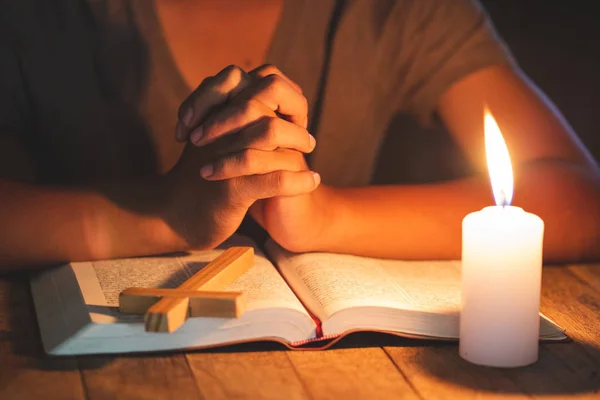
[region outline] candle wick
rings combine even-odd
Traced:
[[[506,199],[506,195],[504,190],[502,189],[501,188],[499,195],[500,193],[500,205],[501,205],[503,209],[508,205]]]

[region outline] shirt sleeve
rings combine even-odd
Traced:
[[[398,53],[401,59],[396,61],[399,66],[398,77],[401,81],[404,111],[408,112],[424,123],[430,122],[441,94],[454,83],[464,77],[480,69],[494,65],[514,65],[515,63],[509,51],[495,31],[487,14],[481,5],[474,0],[422,0],[414,1],[406,0],[397,2],[397,6],[403,5],[404,12],[401,36],[402,40],[402,50]]]

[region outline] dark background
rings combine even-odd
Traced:
[[[480,0],[489,13],[495,27],[512,52],[521,68],[544,92],[563,114],[596,160],[600,162],[600,13],[594,10],[600,5],[600,0]],[[405,119],[399,118],[392,122],[380,151],[380,156],[373,175],[373,184],[404,184],[442,181],[470,175],[472,168],[463,154],[442,127],[424,129]],[[409,148],[413,150],[400,158],[396,153],[397,148]],[[393,133],[418,131],[419,135],[399,135]]]
[[[599,1],[588,0],[480,0],[488,11],[498,31],[509,46],[521,67],[529,76],[550,98],[562,112],[596,159],[600,161],[600,14],[597,10]]]

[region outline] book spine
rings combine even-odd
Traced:
[[[311,311],[303,301],[296,291],[293,288],[288,281],[285,276],[281,271],[278,265],[274,264],[275,267],[279,274],[293,293],[294,295],[299,301],[313,320],[315,322],[316,328],[315,332],[317,337],[309,340],[318,339],[324,338],[323,337],[322,324],[319,318],[311,312]]]
[[[316,331],[316,339],[325,337],[323,335],[322,324],[320,320],[315,316],[307,309],[307,310],[309,313],[309,314],[315,323],[316,327],[315,333]]]
[[[290,342],[289,345],[293,348],[300,347],[308,344],[322,342],[326,342],[335,339],[340,338],[345,335],[342,335],[338,334],[324,335],[323,336],[321,332],[321,335],[316,337],[303,340],[294,342]],[[325,346],[325,347],[329,347],[329,343]]]

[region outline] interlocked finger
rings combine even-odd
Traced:
[[[239,99],[254,99],[261,102],[279,115],[284,117],[291,122],[306,128],[307,124],[308,105],[307,100],[300,91],[299,91],[290,83],[288,79],[276,74],[270,74],[262,78],[239,93]]]
[[[225,108],[213,115],[204,123],[191,134],[190,139],[196,146],[204,146],[224,136],[239,132],[244,129],[257,122],[265,117],[276,117],[276,114],[261,102],[253,99],[250,99],[243,102],[238,102]]]
[[[279,196],[294,196],[309,193],[315,190],[320,185],[320,175],[311,171],[290,171],[280,170],[269,173],[260,175],[250,175],[236,178],[229,181],[232,186],[231,192],[237,194],[241,201],[252,201]]]
[[[250,84],[251,78],[245,71],[236,66],[232,65],[224,69],[216,75],[205,79],[200,85],[183,103],[179,109],[179,117],[176,129],[176,139],[179,141],[186,141],[191,131],[201,123],[212,110],[219,106],[225,104],[228,100],[236,95]]]
[[[251,175],[270,173],[276,171],[302,171],[308,169],[301,152],[292,150],[282,149],[274,151],[267,151],[251,149],[248,149],[223,157],[201,168],[201,175],[208,180],[222,180]]]
[[[252,78],[257,79],[263,78],[269,75],[277,75],[284,79],[286,82],[300,93],[303,93],[301,87],[284,74],[283,72],[273,65],[269,64],[265,64],[249,72],[249,74]]]
[[[245,149],[251,149],[269,151],[286,148],[299,151],[303,153],[309,153],[313,151],[316,145],[316,141],[314,137],[308,133],[305,129],[292,123],[276,117],[265,117],[234,134],[225,136],[206,147],[211,153],[221,156],[231,153],[239,152]]]

